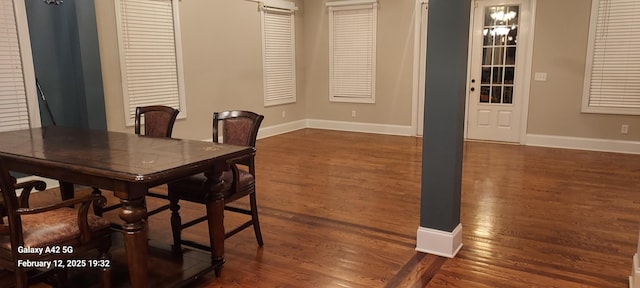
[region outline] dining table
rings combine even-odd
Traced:
[[[222,173],[233,159],[254,155],[255,148],[187,139],[161,138],[142,136],[131,133],[58,126],[46,127],[0,132],[0,156],[6,164],[9,170],[59,180],[62,199],[73,197],[75,184],[112,191],[122,204],[117,216],[124,221],[122,229],[131,287],[149,287],[147,255],[147,211],[144,199],[150,188],[164,184],[195,174],[202,173],[206,174],[207,199],[213,203],[208,214],[209,237],[211,246],[211,264],[219,276],[224,260],[224,227],[223,223],[224,203]]]

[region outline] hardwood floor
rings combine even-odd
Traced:
[[[415,241],[419,220],[421,161],[421,139],[417,138],[306,129],[257,140],[257,188],[260,219],[265,245],[260,249],[250,228],[225,241],[226,263],[218,279],[211,272],[193,286],[195,287],[628,287],[632,258],[636,250],[640,225],[640,155],[633,155],[471,142],[465,144],[463,171],[461,219],[463,227],[463,248],[454,259],[449,259],[415,252]],[[150,218],[149,238],[170,242],[168,213],[164,212]],[[203,207],[181,202],[184,219],[204,212]],[[185,237],[205,242],[207,236],[203,225],[184,233]],[[243,217],[225,213],[225,223],[231,224]],[[34,196],[34,201],[56,193],[54,189]]]

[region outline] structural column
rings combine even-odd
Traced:
[[[469,25],[471,1],[453,0],[430,0],[428,6],[428,20],[427,33],[425,110],[423,141],[423,160],[420,224],[417,234],[417,251],[453,258],[462,245],[462,227],[460,221],[461,182],[465,111],[468,48],[469,40]]]

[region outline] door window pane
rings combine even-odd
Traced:
[[[493,65],[503,65],[504,63],[503,58],[504,60],[504,47],[495,47],[494,50]]]
[[[489,101],[490,90],[490,86],[481,86],[480,93],[480,102],[483,103],[488,103]]]
[[[502,86],[492,86],[491,93],[491,103],[501,103]]]
[[[517,29],[516,27],[512,27],[508,33],[507,38],[507,45],[511,45],[515,46],[517,43]]]
[[[503,103],[506,104],[512,104],[513,100],[513,86],[505,86],[504,88]]]
[[[514,84],[514,73],[515,67],[505,67],[504,74],[504,83],[507,84]]]
[[[491,68],[489,67],[483,67],[482,69],[481,80],[481,84],[488,84],[490,83],[491,75]]]
[[[493,70],[492,84],[502,84],[503,82],[503,77],[502,73],[503,69],[502,67],[494,67]]]
[[[483,45],[486,46],[492,46],[494,42],[494,37],[493,35],[489,33],[489,29],[484,29],[483,32]]]
[[[519,6],[507,6],[506,9],[507,10],[506,15],[511,19],[507,19],[507,24],[510,25],[518,25],[519,19]]]
[[[506,48],[506,59],[505,64],[508,65],[515,65],[516,49],[516,47],[510,47]]]
[[[482,65],[491,65],[492,53],[492,48],[483,48],[483,52]]]

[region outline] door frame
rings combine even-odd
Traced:
[[[427,30],[428,12],[425,12],[425,19],[424,26],[422,20],[423,12],[422,8],[426,5],[426,11],[428,11],[428,4],[429,0],[416,0],[413,14],[414,22],[414,35],[413,76],[412,110],[411,129],[415,136],[421,137],[423,132],[424,106],[425,91],[420,87],[424,88],[425,84],[426,68],[426,61],[421,61],[421,54],[426,58]]]
[[[528,117],[528,112],[532,70],[533,44],[535,28],[535,21],[537,0],[522,0],[524,5],[529,5],[529,22],[519,25],[523,30],[526,29],[528,37],[522,39],[524,43],[521,47],[525,52],[525,62],[523,66],[524,72],[524,78],[522,84],[523,87],[519,89],[521,93],[520,115],[520,119],[515,121],[520,121],[520,130],[517,143],[524,145],[526,141]],[[507,4],[508,1],[492,0],[472,0],[472,6],[470,10],[469,37],[467,72],[467,82],[465,100],[465,114],[464,137],[467,138],[468,128],[469,109],[471,82],[471,66],[472,60],[473,34],[475,11],[474,11],[478,1],[490,1],[497,5]]]

